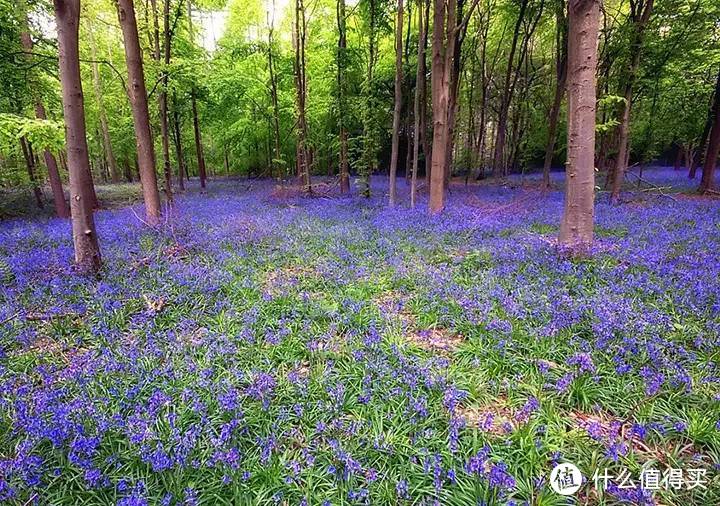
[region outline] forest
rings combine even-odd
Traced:
[[[513,505],[720,505],[720,170],[720,2],[704,0],[0,0],[0,505]]]

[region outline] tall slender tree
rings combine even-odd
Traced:
[[[338,34],[337,65],[338,113],[339,131],[340,177],[340,190],[342,194],[349,193],[350,187],[348,149],[348,134],[345,119],[345,113],[347,105],[347,78],[346,74],[347,58],[347,40],[346,17],[346,7],[345,0],[337,0],[337,18]]]
[[[559,233],[559,244],[574,254],[586,254],[592,245],[593,238],[595,177],[594,162],[596,110],[596,84],[597,48],[600,14],[600,0],[569,0],[568,9],[569,28],[568,49],[568,142],[565,205]]]
[[[395,68],[394,97],[394,107],[392,133],[392,140],[390,166],[389,201],[390,206],[396,205],[396,186],[397,182],[396,177],[398,161],[399,143],[400,135],[399,135],[402,107],[402,91],[403,23],[404,14],[403,5],[403,0],[398,0],[396,28],[395,31],[395,47],[396,51]]]
[[[99,64],[95,39],[94,28],[89,21],[87,25],[88,31],[88,37],[91,51],[92,63],[93,86],[98,110],[103,147],[113,183],[120,183],[120,174],[112,147],[107,116],[105,108],[102,82],[99,69]]]
[[[426,134],[422,120],[422,107],[425,105],[421,103],[425,98],[423,94],[424,88],[426,68],[425,57],[425,48],[427,37],[427,25],[425,21],[423,13],[422,2],[418,2],[418,27],[419,33],[418,42],[417,59],[416,86],[414,100],[414,126],[413,130],[414,134],[412,165],[411,194],[411,207],[414,208],[416,204],[417,192],[417,180],[419,152],[420,146]],[[429,0],[426,0],[426,12],[429,8]],[[427,161],[427,153],[423,150],[425,156]]]
[[[186,168],[182,144],[182,140],[180,128],[180,123],[179,106],[177,98],[177,92],[173,90],[172,100],[173,122],[173,136],[175,147],[178,166],[178,176],[177,180],[178,188],[181,192],[185,190],[185,180]]]
[[[136,18],[134,10],[133,0],[117,0],[117,9],[123,36],[129,83],[128,92],[132,109],[140,176],[148,224],[155,225],[159,222],[161,211],[155,166],[155,154],[150,125],[147,96],[141,50],[138,35]]]
[[[39,209],[43,209],[44,207],[43,195],[42,190],[38,184],[35,170],[36,166],[35,159],[33,152],[32,146],[24,135],[20,140],[21,147],[25,161],[29,180],[32,186],[36,204]]]
[[[278,92],[277,77],[275,67],[274,49],[275,5],[273,0],[272,13],[268,13],[269,20],[268,24],[269,28],[268,33],[268,66],[270,82],[271,99],[273,110],[272,123],[274,138],[274,151],[273,158],[270,165],[270,176],[273,177],[273,168],[277,165],[282,165],[280,145],[280,114],[278,100]],[[279,178],[281,175],[282,166],[278,166],[277,172]],[[225,157],[227,161],[227,150],[225,150]]]
[[[310,172],[311,168],[310,153],[307,145],[308,133],[306,113],[307,87],[305,51],[307,31],[305,9],[303,0],[296,0],[293,38],[295,49],[294,67],[296,90],[297,120],[297,172],[305,192],[311,192],[311,179]]]
[[[493,168],[493,175],[496,177],[504,176],[505,170],[505,149],[507,130],[508,114],[513,92],[513,85],[514,81],[513,76],[518,74],[514,71],[515,65],[515,56],[523,22],[528,8],[529,0],[520,0],[520,8],[518,16],[516,20],[507,66],[504,78],[504,84],[501,93],[497,124]],[[518,65],[520,68],[521,62]]]
[[[565,0],[557,0],[556,5],[556,54],[555,58],[556,70],[556,82],[553,102],[549,114],[548,137],[543,168],[543,188],[550,188],[550,170],[554,154],[557,134],[557,129],[562,99],[565,94],[567,71],[567,39],[568,35],[567,18],[565,6]]]
[[[84,174],[89,171],[89,162],[85,123],[85,116],[80,69],[79,44],[80,0],[53,0],[57,29],[60,74],[69,172],[73,239],[76,265],[81,272],[89,273],[98,271],[101,265],[101,257],[92,208],[92,193],[89,187],[92,183]]]
[[[64,192],[56,158],[49,149],[43,149],[43,156],[47,169],[54,202],[55,212],[58,217],[67,219],[70,215],[70,210],[65,198]],[[23,50],[26,54],[26,59],[30,61],[33,57],[33,43],[29,27],[27,10],[27,6],[25,0],[17,0],[18,18],[22,24],[21,41]],[[36,119],[47,120],[45,108],[42,100],[38,93],[34,98],[35,102],[34,106]]]
[[[163,162],[163,169],[165,181],[165,192],[168,203],[172,203],[172,178],[169,141],[168,110],[168,100],[167,96],[168,80],[167,70],[169,66],[171,53],[170,16],[170,0],[163,0],[163,17],[162,44],[161,38],[159,18],[157,6],[157,0],[150,0],[153,13],[153,28],[154,58],[161,68],[158,98],[158,104]]]
[[[645,32],[653,7],[654,0],[630,0],[630,15],[629,20],[632,28],[630,50],[630,61],[624,81],[623,103],[619,120],[617,158],[612,181],[611,202],[619,203],[620,194],[629,158],[629,145],[630,117],[634,90],[640,65],[641,51],[644,39]]]
[[[199,122],[196,93],[196,88],[193,82],[190,91],[192,116],[193,120],[194,136],[196,151],[198,170],[201,188],[205,189],[206,185],[207,174],[200,126]],[[191,44],[194,44],[194,36],[192,16],[192,0],[187,0],[188,18],[188,28]]]

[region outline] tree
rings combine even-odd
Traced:
[[[703,171],[699,191],[705,193],[714,191],[714,174],[720,149],[720,71],[718,74],[714,95],[713,112],[714,116],[703,166]]]
[[[426,136],[424,129],[423,117],[425,80],[426,67],[425,60],[425,48],[427,41],[427,23],[423,21],[428,19],[430,0],[426,0],[425,16],[423,13],[422,3],[418,3],[418,29],[419,31],[417,57],[418,59],[416,77],[416,87],[414,99],[414,135],[412,169],[411,192],[411,207],[414,208],[416,203],[418,162],[420,144]],[[427,159],[427,154],[424,147],[423,151]]]
[[[270,82],[270,86],[273,115],[274,152],[270,167],[270,175],[272,178],[273,172],[273,166],[278,165],[278,178],[284,169],[280,145],[280,116],[278,100],[278,89],[274,58],[274,30],[275,26],[274,11],[275,7],[273,2],[273,11],[269,16],[268,45],[268,67]],[[225,151],[225,157],[227,162],[227,151]]]
[[[338,119],[339,126],[340,178],[340,191],[344,194],[350,192],[349,173],[348,146],[348,135],[345,118],[347,90],[347,78],[346,74],[347,56],[346,9],[345,0],[337,0],[337,15],[338,37],[337,59]]]
[[[146,219],[149,225],[157,225],[161,214],[160,202],[155,167],[155,154],[150,125],[147,96],[141,50],[139,42],[136,19],[134,9],[133,0],[117,0],[117,6],[120,24],[123,34],[125,54],[128,72],[128,79],[130,84],[128,90],[132,111],[138,157],[138,162],[141,182],[146,211]]]
[[[153,27],[154,59],[159,65],[162,61],[160,83],[160,89],[158,95],[158,103],[163,161],[165,184],[165,192],[168,203],[172,203],[172,182],[169,141],[168,112],[168,103],[167,94],[168,82],[167,69],[170,63],[171,47],[170,22],[169,10],[170,0],[163,0],[163,43],[160,42],[160,32],[157,0],[151,0],[151,5],[153,16]]]
[[[307,29],[305,11],[303,0],[295,0],[295,16],[293,38],[295,49],[294,69],[295,73],[297,115],[297,175],[307,193],[311,192],[310,161],[310,154],[307,144],[308,133],[306,113],[307,86],[305,57],[306,37]]]
[[[455,11],[458,0],[434,0],[434,8],[431,87],[432,91],[433,121],[433,134],[429,210],[433,213],[439,213],[445,208],[446,181],[445,174],[448,129],[448,121],[450,93],[450,77],[455,38],[456,20]]]
[[[70,215],[70,209],[65,199],[64,192],[56,158],[49,149],[43,149],[44,160],[47,167],[50,184],[52,190],[55,210],[56,215],[61,218],[68,218]],[[19,18],[22,26],[21,37],[22,48],[25,51],[27,60],[32,60],[33,44],[28,24],[27,13],[27,7],[24,0],[18,0],[17,6]],[[45,120],[47,119],[45,108],[43,102],[40,97],[36,93],[34,106],[36,119]]]
[[[521,28],[528,6],[529,0],[521,0],[519,13],[515,25],[504,81],[501,98],[500,108],[498,114],[495,148],[493,167],[493,173],[495,177],[500,177],[504,175],[505,171],[504,157],[505,155],[505,144],[507,129],[508,113],[516,79],[513,79],[513,75],[518,75],[514,70],[514,60]],[[518,68],[522,65],[522,61],[518,63]]]
[[[367,60],[366,75],[363,85],[364,100],[362,114],[363,129],[362,150],[359,171],[359,178],[360,194],[364,197],[369,198],[371,193],[370,184],[370,178],[377,166],[378,137],[377,113],[377,97],[375,69],[378,58],[378,51],[379,25],[381,14],[379,0],[368,0],[360,4],[368,10],[366,14],[367,20],[368,56]]]
[[[550,187],[550,172],[556,141],[558,121],[562,99],[565,94],[565,88],[567,73],[567,19],[565,11],[565,0],[559,0],[556,5],[556,84],[554,97],[549,116],[548,138],[543,168],[543,185],[546,189]]]
[[[44,204],[42,191],[37,182],[37,179],[35,173],[35,159],[31,144],[27,140],[23,135],[20,139],[21,147],[25,161],[29,180],[32,186],[37,207],[40,209],[44,209]]]
[[[71,200],[72,230],[76,264],[79,270],[86,273],[97,272],[101,265],[101,257],[92,208],[92,194],[89,187],[92,183],[85,175],[89,170],[89,161],[85,127],[85,115],[80,71],[79,42],[80,0],[53,0],[57,25],[60,76],[65,124]]]
[[[190,91],[193,121],[194,135],[196,150],[198,168],[198,172],[200,180],[201,188],[206,188],[206,167],[200,127],[198,115],[196,93],[196,89],[193,83]],[[191,43],[194,43],[194,36],[192,18],[192,0],[188,0],[188,30]]]
[[[593,237],[595,177],[594,162],[596,107],[596,88],[597,44],[600,14],[600,0],[569,0],[568,11],[569,28],[568,49],[568,145],[565,200],[564,211],[559,232],[559,244],[575,254],[586,254],[592,245]]]
[[[120,175],[115,157],[113,152],[103,94],[102,84],[99,69],[97,50],[93,28],[89,22],[88,31],[92,60],[93,86],[98,109],[102,137],[102,141],[105,154],[110,171],[112,183],[120,183]]]
[[[612,203],[618,203],[626,169],[628,164],[629,152],[630,115],[633,98],[633,90],[636,82],[640,64],[641,51],[645,32],[653,6],[653,0],[630,0],[630,14],[629,19],[632,28],[630,48],[630,61],[624,85],[623,102],[618,134],[618,142],[616,166],[613,175],[611,198]]]
[[[186,168],[182,145],[182,139],[180,129],[179,109],[176,90],[174,91],[172,96],[173,108],[173,136],[176,152],[176,156],[178,164],[178,176],[177,180],[179,189],[181,192],[185,190],[185,184]]]
[[[398,159],[399,143],[399,134],[402,106],[402,68],[403,64],[402,60],[403,54],[402,46],[403,42],[403,0],[398,0],[395,45],[396,52],[395,69],[394,96],[394,107],[392,133],[392,141],[390,167],[389,201],[390,206],[394,206],[396,202],[396,176]]]

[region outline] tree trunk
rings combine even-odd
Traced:
[[[112,148],[107,117],[105,108],[98,62],[96,45],[94,37],[93,27],[89,25],[88,29],[91,54],[93,60],[92,64],[93,86],[98,107],[98,113],[102,136],[103,147],[106,155],[111,177],[112,183],[120,183],[120,174]]]
[[[466,0],[455,0],[457,4],[456,9],[456,18],[453,22],[453,26],[458,28],[447,32],[448,43],[448,47],[453,47],[452,56],[452,61],[450,65],[448,104],[448,111],[447,134],[446,138],[447,144],[445,161],[443,169],[446,189],[449,184],[454,151],[454,143],[456,118],[458,105],[458,97],[460,81],[461,61],[462,57],[461,52],[461,48],[466,32],[468,24],[463,22],[463,7]]]
[[[423,91],[423,83],[425,80],[425,46],[427,25],[424,22],[423,12],[420,3],[418,6],[418,28],[419,32],[418,41],[416,81],[416,86],[414,100],[414,135],[412,165],[411,194],[411,207],[414,208],[416,204],[417,186],[417,179],[419,152],[420,145],[425,134],[423,130],[422,120],[421,103]],[[429,0],[427,0],[427,4],[429,7]]]
[[[476,159],[479,163],[479,168],[478,179],[484,179],[485,175],[485,147],[487,136],[487,127],[486,122],[488,102],[488,92],[491,79],[487,66],[487,46],[491,12],[492,11],[488,10],[486,19],[484,12],[481,19],[485,20],[485,25],[482,31],[482,42],[480,50],[480,61],[482,90],[478,133],[478,137],[475,143],[477,147]]]
[[[68,218],[70,215],[70,210],[65,198],[57,162],[55,157],[48,149],[44,149],[43,154],[48,171],[49,179],[53,195],[55,210],[57,216],[61,218]],[[18,17],[22,23],[21,42],[23,49],[26,53],[26,59],[32,60],[33,44],[29,29],[27,17],[27,7],[24,0],[19,0],[17,5],[18,11]],[[47,119],[44,106],[39,96],[35,96],[35,114],[37,119],[43,120]]]
[[[619,202],[620,195],[630,154],[629,145],[630,117],[633,95],[633,91],[640,63],[640,57],[644,34],[652,9],[654,0],[636,0],[631,3],[631,11],[630,18],[633,24],[631,51],[632,56],[625,85],[624,101],[618,132],[618,153],[616,165],[614,170],[611,197],[611,202],[615,204]]]
[[[673,170],[676,171],[680,170],[681,165],[683,156],[683,151],[682,147],[678,144],[676,144],[676,155],[673,167]]]
[[[421,43],[423,47],[422,52],[422,59],[418,63],[421,67],[422,74],[420,82],[416,85],[420,87],[420,120],[419,124],[420,130],[420,137],[417,137],[422,140],[422,145],[424,160],[426,186],[429,190],[431,181],[431,151],[430,142],[428,138],[427,118],[428,114],[427,109],[427,80],[426,76],[427,70],[426,58],[429,34],[431,0],[425,0],[424,26],[425,27]],[[422,12],[419,12],[419,17],[423,16]]]
[[[36,206],[40,209],[44,209],[43,195],[41,190],[37,183],[35,173],[35,159],[33,154],[31,145],[23,135],[20,140],[22,150],[26,163],[27,172],[33,191],[34,197],[36,202]]]
[[[692,164],[692,160],[694,159],[694,150],[691,144],[689,143],[684,147],[685,168],[689,171]]]
[[[185,191],[185,177],[186,169],[184,156],[183,152],[179,118],[179,113],[177,99],[177,94],[174,90],[172,98],[173,106],[173,125],[174,135],[173,135],[178,166],[178,177],[177,179],[179,191]]]
[[[168,204],[172,204],[172,177],[170,157],[169,139],[167,95],[167,87],[168,81],[167,74],[170,58],[169,0],[163,0],[163,29],[162,62],[161,57],[160,26],[156,0],[150,0],[153,18],[153,34],[152,39],[154,48],[153,57],[161,69],[158,98],[158,104],[163,162],[163,170],[165,181],[165,193]]]
[[[129,160],[128,158],[125,158],[123,164],[123,168],[125,180],[129,183],[132,183],[133,181],[132,173]]]
[[[377,120],[374,116],[376,105],[374,78],[374,70],[377,58],[377,0],[369,0],[368,59],[366,78],[363,91],[365,104],[362,112],[363,130],[362,154],[359,173],[359,179],[360,195],[366,198],[371,197],[371,190],[370,179],[377,166],[376,127]]]
[[[559,7],[556,16],[557,31],[556,36],[556,87],[553,101],[549,116],[548,137],[543,169],[543,187],[547,189],[551,186],[550,175],[550,170],[555,148],[557,133],[557,129],[562,99],[565,94],[565,90],[567,71],[567,19],[565,13],[565,1],[559,2]]]
[[[435,8],[433,30],[432,63],[432,74],[433,130],[432,159],[429,209],[432,214],[440,213],[444,208],[445,204],[446,182],[445,171],[448,143],[448,126],[450,98],[450,83],[454,50],[456,22],[456,0],[434,0]]]
[[[398,160],[399,144],[399,134],[402,105],[402,68],[403,64],[402,60],[403,54],[403,20],[404,16],[403,5],[403,0],[398,0],[396,28],[395,33],[396,58],[395,59],[394,106],[391,157],[390,163],[389,202],[390,206],[396,205],[396,177]]]
[[[308,134],[306,116],[306,91],[305,56],[306,26],[306,20],[303,0],[295,0],[294,40],[295,46],[295,57],[294,61],[297,113],[297,135],[298,173],[305,192],[311,193],[310,163],[307,142]]]
[[[147,96],[141,50],[139,41],[133,0],[117,0],[119,19],[123,34],[125,53],[128,71],[129,87],[128,91],[132,108],[141,183],[146,211],[146,219],[149,225],[155,225],[159,222],[161,211],[155,166],[155,154],[149,118]]]
[[[196,93],[195,87],[193,85],[190,92],[191,98],[191,104],[193,119],[194,136],[196,151],[198,170],[201,188],[204,189],[206,185],[207,174],[200,128],[197,108]],[[188,21],[189,37],[192,45],[194,43],[194,36],[192,20],[192,0],[188,0]]]
[[[101,257],[92,209],[92,194],[86,174],[89,173],[89,161],[85,127],[85,119],[79,57],[79,36],[80,0],[54,0],[59,57],[59,64],[69,170],[73,240],[76,264],[80,271],[88,273],[98,271],[101,265]]]
[[[346,81],[347,47],[346,18],[346,9],[345,0],[337,0],[337,20],[339,36],[338,41],[337,63],[338,109],[338,118],[340,134],[339,136],[340,144],[339,149],[340,153],[340,192],[343,194],[349,193],[350,189],[349,174],[348,148],[348,135],[344,119],[346,107],[347,85]]]
[[[714,190],[714,173],[720,149],[720,73],[718,73],[716,84],[714,102],[713,106],[714,110],[714,115],[706,153],[704,162],[702,176],[699,191],[704,193]]]
[[[528,0],[521,0],[519,15],[516,22],[511,45],[501,98],[500,108],[498,114],[498,120],[496,128],[496,136],[493,166],[493,176],[498,177],[503,176],[505,172],[504,160],[505,150],[505,142],[507,130],[508,113],[512,96],[512,91],[511,87],[515,55],[521,27],[528,4]]]
[[[691,179],[695,179],[698,165],[703,164],[706,157],[707,145],[716,111],[717,109],[716,94],[715,92],[711,95],[710,104],[705,124],[701,138],[690,168],[687,176]],[[720,80],[720,74],[717,79]],[[717,89],[720,85],[716,85]]]
[[[274,156],[270,168],[270,177],[273,178],[273,167],[281,163],[280,138],[279,115],[279,111],[277,87],[277,81],[274,62],[273,52],[274,14],[270,14],[273,16],[270,26],[268,37],[268,64],[270,80],[271,99],[273,110],[273,122],[272,122],[274,137]],[[279,179],[282,175],[283,166],[279,166],[277,172]]]
[[[593,239],[594,205],[594,162],[596,107],[596,84],[597,48],[600,14],[600,0],[569,0],[568,77],[568,137],[566,190],[564,210],[559,233],[559,244],[574,254],[585,254],[589,252]]]

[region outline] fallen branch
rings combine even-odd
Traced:
[[[671,195],[664,193],[664,188],[672,188],[670,187],[660,187],[636,174],[627,170],[626,173],[628,175],[632,175],[638,178],[638,181],[648,184],[652,188],[648,188],[641,190],[646,192],[651,191],[656,191],[662,196],[669,198],[675,202],[679,202],[676,198]]]
[[[20,312],[19,311],[13,314],[1,321],[0,320],[0,325],[3,325],[9,322],[19,316]]]
[[[33,313],[29,313],[25,315],[25,320],[30,321],[48,321],[56,319],[70,318],[75,317],[80,317],[84,315],[76,312],[67,312],[65,313],[51,314]]]

